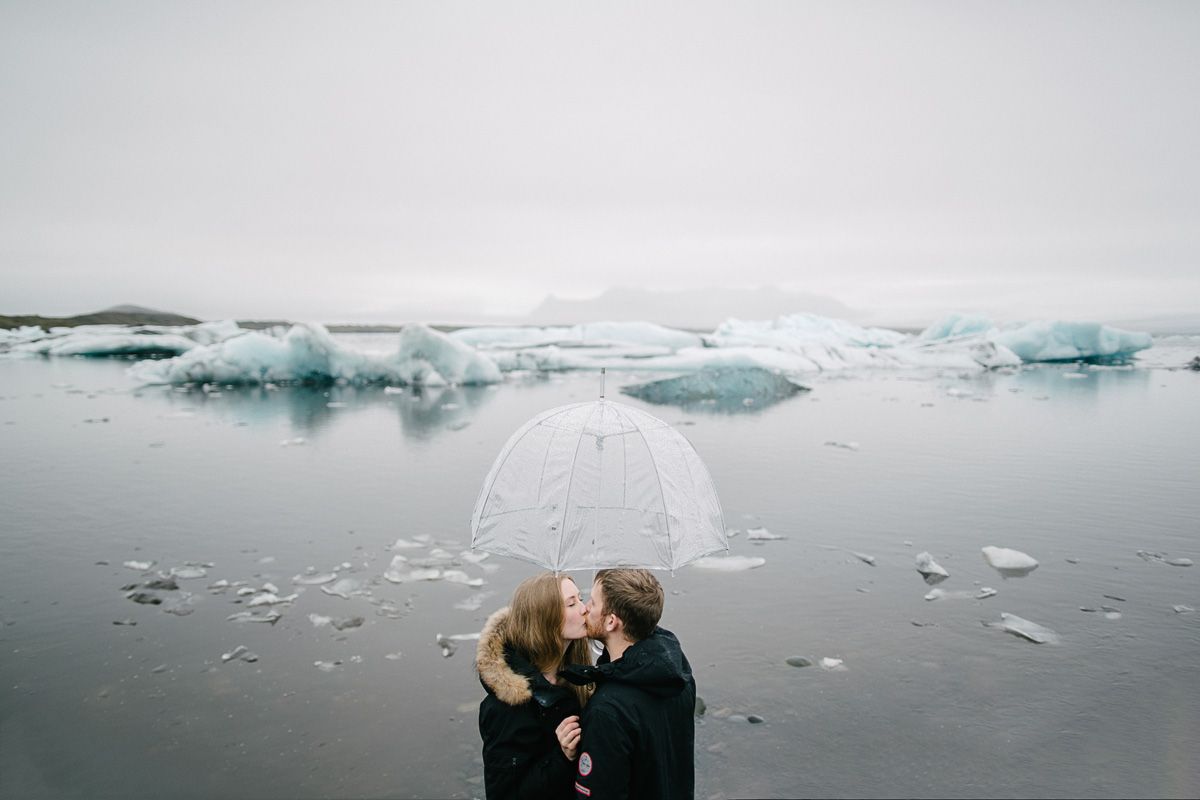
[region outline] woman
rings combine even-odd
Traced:
[[[572,579],[547,573],[524,580],[515,590],[510,607],[494,612],[485,625],[478,644],[476,667],[487,694],[480,706],[479,723],[483,746],[486,796],[488,800],[573,798],[574,762],[581,732],[577,721],[588,692],[558,677],[557,672],[565,664],[591,664],[586,632],[586,608]]]

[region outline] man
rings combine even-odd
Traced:
[[[694,798],[694,714],[696,690],[689,664],[674,634],[657,626],[664,604],[664,591],[655,576],[647,570],[616,569],[597,572],[587,608],[588,637],[604,643],[604,651],[594,666],[570,666],[561,673],[575,684],[596,683],[595,691],[583,712],[575,789],[578,800],[604,800],[633,798],[667,800]]]

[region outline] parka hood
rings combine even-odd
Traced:
[[[601,683],[608,681],[629,684],[649,693],[666,697],[677,695],[691,683],[692,677],[690,666],[675,635],[669,631],[660,627],[649,637],[630,646],[617,661],[609,661],[607,651],[602,655],[595,666],[571,665],[560,673],[574,684]]]
[[[510,609],[506,606],[492,614],[483,627],[477,647],[476,666],[482,684],[506,705],[519,705],[531,699],[533,694],[528,677],[518,672],[509,664],[505,653]]]
[[[568,693],[565,688],[550,684],[536,667],[524,655],[509,643],[509,627],[510,609],[506,607],[495,612],[490,616],[481,632],[476,657],[476,668],[483,686],[506,705],[517,706],[534,699],[542,707],[550,707],[561,701]]]

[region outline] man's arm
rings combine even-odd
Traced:
[[[634,744],[631,732],[618,716],[605,707],[586,712],[576,771],[575,788],[577,800],[627,800],[629,796],[633,749]]]

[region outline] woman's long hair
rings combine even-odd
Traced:
[[[566,577],[547,572],[526,579],[514,590],[508,622],[508,642],[524,654],[540,671],[554,673],[565,664],[592,664],[588,638],[570,641],[564,654],[563,626],[565,621],[564,601],[561,592],[561,581]],[[583,705],[590,693],[589,688],[567,684]]]

